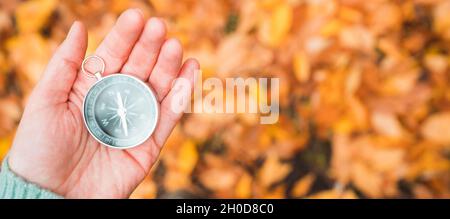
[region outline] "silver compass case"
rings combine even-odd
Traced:
[[[159,118],[159,105],[156,96],[149,86],[137,78],[126,74],[117,73],[102,78],[95,83],[86,94],[83,105],[83,114],[85,123],[88,130],[95,139],[103,144],[114,148],[125,149],[140,145],[149,138],[155,129]]]

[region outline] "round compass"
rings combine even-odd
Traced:
[[[156,126],[159,116],[159,106],[154,92],[143,82],[137,78],[129,75],[118,73],[103,77],[96,74],[98,81],[90,88],[85,97],[83,107],[84,120],[87,128],[91,135],[101,143],[111,147],[124,149],[140,145],[151,136]]]

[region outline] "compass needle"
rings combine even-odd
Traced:
[[[120,92],[115,93],[117,94],[117,102],[119,107],[119,111],[120,109],[124,109],[124,108],[121,95]]]
[[[128,136],[128,132],[127,121],[125,116],[124,114],[121,118],[121,121],[122,127],[124,131],[125,136]]]

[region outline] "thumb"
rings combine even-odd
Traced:
[[[56,51],[50,61],[41,80],[36,88],[39,98],[44,101],[51,104],[56,104],[66,102],[76,77],[81,64],[84,58],[87,47],[87,32],[84,26],[81,22],[76,21],[72,25],[66,38]]]

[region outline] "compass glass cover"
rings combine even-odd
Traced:
[[[158,104],[155,96],[148,86],[138,79],[128,75],[122,74],[114,74],[103,78],[96,83],[88,92],[85,98],[84,105],[84,116],[86,125],[89,131],[97,140],[106,145],[119,148],[127,148],[139,145],[145,141],[151,135],[155,128],[158,118]]]

